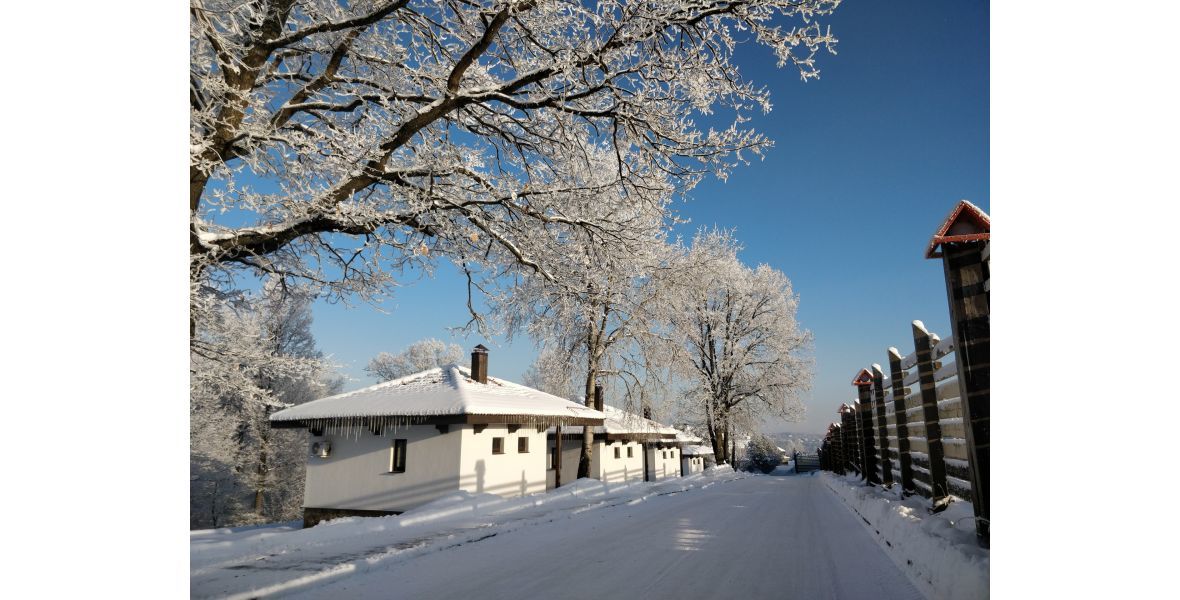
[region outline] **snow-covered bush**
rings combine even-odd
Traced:
[[[775,469],[781,462],[781,454],[772,440],[764,435],[757,435],[747,445],[747,459],[751,469],[757,469],[764,473],[769,473]]]

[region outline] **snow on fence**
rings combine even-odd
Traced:
[[[941,340],[938,335],[928,332],[919,320],[913,323],[915,351],[903,357],[895,347],[888,350],[889,375],[878,364],[861,371],[853,382],[858,390],[858,400],[840,407],[840,424],[832,423],[821,447],[822,469],[843,474],[851,471],[860,475],[867,483],[887,486],[900,485],[903,494],[918,494],[931,500],[933,511],[940,511],[955,499],[971,503],[973,498],[968,443],[965,430],[958,373],[953,340]]]

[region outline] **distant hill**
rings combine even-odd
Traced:
[[[806,453],[814,453],[822,444],[823,438],[823,434],[807,433],[778,432],[765,434],[775,441],[776,445],[782,448],[789,453],[796,451]]]

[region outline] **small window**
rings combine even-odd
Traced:
[[[618,460],[621,456],[621,448],[615,446],[614,451],[614,458]]]
[[[389,473],[405,473],[406,461],[407,439],[394,439],[391,445],[390,466]]]
[[[661,452],[662,458],[665,459],[667,458],[667,452],[668,451],[664,450],[662,451]]]
[[[493,437],[492,440],[492,454],[504,454],[504,437]]]
[[[633,447],[628,446],[627,451],[627,457],[632,459],[633,455]]]
[[[529,439],[526,437],[519,437],[518,440],[518,453],[528,453],[529,449]]]

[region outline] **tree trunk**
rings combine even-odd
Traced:
[[[593,427],[583,425],[583,434],[582,445],[578,468],[578,478],[586,478],[590,477],[593,448]],[[593,348],[589,352],[590,357],[589,361],[585,392],[585,405],[590,408],[594,408],[594,390],[596,382],[596,367]]]

